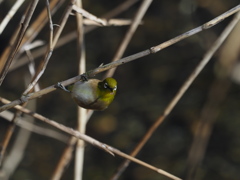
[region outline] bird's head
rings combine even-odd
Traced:
[[[117,81],[113,78],[107,78],[101,82],[100,81],[98,86],[101,92],[102,91],[107,92],[112,94],[113,92],[115,95],[117,88]]]

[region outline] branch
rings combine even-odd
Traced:
[[[12,62],[19,49],[19,47],[22,41],[24,35],[31,19],[34,11],[37,5],[38,1],[39,0],[35,0],[33,1],[32,1],[27,10],[25,14],[25,18],[21,21],[19,26],[19,30],[17,33],[17,35],[14,43],[7,58],[5,60],[5,57],[1,57],[0,77],[0,85],[1,85],[5,77]]]
[[[91,137],[81,133],[71,128],[65,126],[47,118],[37,113],[31,111],[21,106],[18,105],[14,107],[14,108],[26,114],[31,116],[48,124],[73,136],[86,142],[103,150],[107,152],[112,155],[116,155],[115,154],[119,156],[130,160],[136,163],[154,171],[158,173],[168,177],[175,180],[179,180],[181,179],[161,169],[155,167],[151,165],[133,157],[124,153],[119,150],[101,142]],[[1,98],[0,100],[3,102],[2,100],[7,101],[9,101],[8,100]]]
[[[79,74],[85,73],[86,69],[86,57],[84,31],[83,21],[83,17],[82,14],[76,14],[77,34],[77,44],[78,64],[79,64],[78,69]],[[85,142],[82,140],[78,140],[77,143],[75,153],[75,160],[74,175],[74,179],[77,180],[82,180],[84,164],[84,160]],[[77,122],[77,129],[80,133],[85,134],[87,122],[87,110],[78,106],[77,117],[78,117]],[[80,7],[78,8],[82,9],[82,0],[76,0],[76,4],[75,7]]]
[[[69,138],[65,135],[56,131],[50,129],[44,128],[40,126],[34,125],[33,123],[27,122],[24,118],[20,117],[17,117],[16,120],[16,125],[29,131],[40,135],[52,138],[64,143],[67,143],[68,139]],[[0,113],[0,117],[1,117],[7,120],[7,121],[11,121],[14,115],[12,112],[8,111],[3,111],[5,112]]]
[[[1,35],[4,29],[7,25],[8,23],[14,15],[18,9],[22,4],[25,0],[17,0],[8,13],[3,20],[0,25],[0,35]]]
[[[76,5],[73,5],[73,10],[80,14],[84,17],[89,19],[99,24],[104,26],[106,25],[106,21],[103,20],[90,13],[85,10],[81,8]]]
[[[212,57],[214,54],[222,44],[239,21],[240,17],[240,11],[225,29],[209,50],[204,56],[204,58],[203,58],[195,69],[179,90],[175,96],[164,110],[163,115],[160,116],[149,129],[146,133],[142,139],[130,154],[132,156],[136,156],[138,153],[150,138],[155,131],[159,126],[166,118],[170,113],[187,90],[202,70]],[[116,172],[111,179],[112,180],[117,180],[118,178],[126,168],[129,165],[130,161],[126,160],[119,167]],[[191,156],[196,156],[196,153]],[[195,142],[198,143],[200,142]]]
[[[125,11],[135,4],[135,3],[140,0],[130,0],[132,1],[127,0],[103,16],[103,18],[109,19],[118,15],[124,11]],[[59,39],[58,43],[56,45],[55,49],[60,47],[76,39],[77,35],[75,31],[73,31],[71,32]],[[25,57],[18,59],[18,61],[12,66],[11,66],[9,70],[14,70],[22,66],[27,63],[28,63],[28,60],[25,55]],[[46,47],[43,47],[33,51],[33,55],[35,59],[43,55],[45,51]],[[85,33],[87,33],[97,28],[98,27],[94,26],[90,27],[86,27],[85,29]],[[51,1],[50,5],[51,7],[51,5],[53,1]]]
[[[130,25],[134,22],[132,20],[128,19],[103,19],[101,20],[105,22],[105,26],[125,26]],[[94,21],[88,19],[84,19],[83,21],[84,25],[88,25],[103,26],[98,24],[100,23],[97,23]],[[139,24],[143,24],[142,22]]]
[[[137,28],[141,22],[141,21],[150,5],[151,5],[152,1],[153,0],[144,0],[138,10],[133,19],[133,22],[126,33],[115,55],[112,60],[113,61],[115,61],[121,58],[122,58],[123,54],[125,51]],[[114,72],[115,72],[116,68],[113,68],[109,70],[108,71],[105,76],[105,77],[109,77],[113,76]]]
[[[240,5],[239,5],[234,8],[228,11],[214,19],[198,27],[183,34],[165,42],[159,45],[153,47],[144,51],[129,56],[99,67],[89,71],[84,74],[85,75],[89,78],[93,77],[97,74],[99,73],[118,66],[132,61],[148,55],[151,54],[156,53],[165,48],[180,41],[197,33],[203,30],[207,29],[220,22],[227,17],[239,11],[240,9]],[[51,86],[37,92],[28,94],[27,96],[23,96],[19,99],[15,100],[8,104],[1,107],[0,108],[0,112],[11,108],[22,103],[41,96],[45,94],[49,93],[55,90],[55,85]],[[61,82],[64,86],[68,85],[80,80],[82,76],[83,75],[80,75]]]
[[[75,0],[71,0],[68,7],[67,7],[63,16],[59,27],[56,31],[53,39],[53,25],[50,11],[49,4],[48,0],[46,0],[47,13],[48,15],[50,33],[49,38],[49,43],[47,51],[43,61],[42,60],[42,64],[39,66],[38,70],[33,78],[31,82],[26,89],[23,94],[28,94],[30,91],[35,85],[43,74],[46,68],[50,58],[52,54],[53,48],[54,48],[65,25],[70,14],[72,10],[73,3],[75,3]]]

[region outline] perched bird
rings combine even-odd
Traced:
[[[111,78],[106,78],[105,80],[101,81],[97,79],[92,79],[79,81],[74,84],[68,88],[68,92],[70,92],[75,102],[80,106],[86,109],[99,110],[101,110],[100,111],[105,109],[110,105],[114,98],[116,93],[117,87],[117,82],[115,79]]]

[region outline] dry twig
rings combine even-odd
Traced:
[[[86,54],[85,50],[84,35],[83,16],[82,14],[78,14],[76,15],[77,27],[77,50],[78,54],[79,66],[78,71],[80,75],[86,71],[86,58],[85,54]],[[76,180],[80,180],[82,179],[84,158],[84,151],[85,147],[84,146],[85,144],[83,140],[78,140],[77,142],[76,151],[75,162],[74,179]],[[87,122],[87,110],[83,108],[79,107],[78,108],[78,124],[77,129],[80,133],[85,134]],[[82,2],[81,0],[77,0],[75,6],[80,8],[81,10],[82,8]]]
[[[121,58],[127,47],[127,46],[132,38],[132,37],[140,23],[147,10],[151,4],[152,2],[152,0],[144,0],[141,5],[135,16],[133,20],[133,22],[126,33],[112,61],[115,61]],[[113,69],[109,69],[105,76],[106,77],[111,77],[114,73],[116,69],[117,68],[111,68]]]
[[[67,143],[68,139],[69,138],[65,135],[56,131],[46,128],[41,127],[33,124],[29,122],[23,118],[21,117],[17,117],[16,125],[27,130],[40,135],[52,138],[64,143]],[[4,118],[5,120],[10,121],[13,119],[14,115],[12,112],[8,111],[3,111],[5,112],[0,113],[0,117]]]
[[[56,180],[60,179],[65,168],[69,162],[72,156],[73,147],[77,141],[77,139],[73,137],[74,138],[71,138],[68,145],[65,149],[63,154],[62,155],[58,164],[51,179]],[[85,72],[85,63],[84,59],[85,53],[83,39],[84,32],[83,31],[83,26],[80,24],[83,19],[80,14],[77,14],[76,16],[78,20],[77,19],[78,27],[77,33],[78,35],[78,52],[80,52],[79,56],[80,60],[80,65],[79,70],[80,74],[84,72]],[[78,179],[82,177],[83,161],[84,147],[84,143],[81,139],[81,141],[78,141],[78,146],[76,146],[80,149],[76,151],[76,158],[77,156],[75,163],[75,178]],[[79,122],[78,129],[81,133],[85,133],[85,127],[88,120],[91,116],[93,112],[94,111],[88,111],[87,116],[86,118],[86,110],[82,109],[83,108],[78,108],[78,116],[81,121]],[[125,8],[130,6],[126,6],[124,2],[123,5],[125,5]],[[109,14],[113,15],[113,12]],[[107,22],[110,23],[110,21]],[[81,160],[76,160],[79,159]]]
[[[222,33],[221,35],[215,42],[209,50],[204,56],[204,57],[192,73],[179,90],[175,97],[172,100],[165,109],[163,113],[155,122],[149,129],[142,139],[139,143],[130,154],[131,156],[135,157],[142,148],[150,138],[155,131],[159,126],[166,118],[170,113],[187,90],[199,74],[209,61],[214,54],[222,44],[224,41],[228,36],[239,20],[240,16],[239,12],[232,21],[225,29]],[[111,179],[112,180],[117,180],[122,173],[127,167],[131,161],[125,160],[119,167],[117,171]],[[225,88],[221,91],[225,93]],[[199,141],[194,142],[199,144]],[[193,157],[197,154],[192,154]],[[198,148],[196,149],[199,149],[199,145]]]
[[[79,139],[83,140],[88,143],[101,149],[111,154],[111,155],[115,154],[119,156],[130,160],[145,167],[154,171],[158,173],[168,177],[175,180],[179,180],[181,179],[161,169],[155,167],[151,165],[133,157],[126,154],[117,149],[114,148],[95,139],[91,137],[81,133],[71,128],[65,126],[47,118],[37,113],[31,111],[19,105],[18,105],[14,107],[14,108],[24,113],[33,117],[59,129]],[[0,101],[3,102],[3,103],[8,101],[8,100],[1,98]]]
[[[50,31],[49,41],[49,45],[45,56],[43,62],[42,60],[42,64],[40,64],[38,69],[36,73],[31,82],[26,89],[23,94],[28,94],[31,89],[33,88],[40,78],[44,72],[46,68],[50,58],[52,54],[53,49],[55,46],[64,27],[71,12],[73,4],[75,3],[75,0],[71,0],[68,7],[67,7],[62,19],[58,28],[54,34],[54,39],[53,36],[53,25],[49,6],[49,2],[46,0],[46,3],[48,15]]]
[[[14,15],[18,9],[22,4],[25,0],[17,0],[3,20],[0,25],[0,36],[7,25],[8,23]]]
[[[186,179],[190,180],[196,178],[197,170],[203,160],[207,145],[212,132],[213,127],[220,112],[220,107],[225,99],[228,91],[231,85],[231,83],[228,78],[229,74],[227,72],[226,75],[221,77],[217,77],[212,84],[208,93],[208,99],[202,109],[199,120],[197,123],[196,130],[194,134],[194,139],[190,148],[188,159],[188,163],[186,173]],[[228,59],[224,58],[225,62],[221,62],[220,66],[223,71],[228,72],[230,68],[231,70],[235,64],[234,62],[237,60],[237,57],[233,55],[232,57],[228,57]],[[224,38],[228,35],[231,30],[235,27],[237,23],[240,23],[240,13],[238,12],[235,17],[225,30],[220,36],[219,39]],[[238,49],[235,49],[235,54],[238,54]],[[227,52],[226,50],[222,52]]]
[[[208,22],[196,28],[165,42],[159,45],[152,47],[151,48],[127,57],[118,60],[86,72],[85,75],[90,78],[91,77],[95,76],[97,74],[110,69],[132,61],[148,55],[156,53],[165,48],[180,41],[197,33],[203,30],[207,29],[220,22],[231,15],[239,11],[240,9],[240,5],[237,6]],[[51,92],[55,90],[55,85],[51,86],[37,92],[29,94],[29,95],[21,97],[20,99],[15,100],[8,104],[1,107],[0,108],[0,112],[4,111],[29,100],[39,97],[43,95]],[[61,82],[62,85],[66,86],[80,80],[82,76],[83,75],[80,75]]]
[[[109,19],[116,16],[124,11],[128,9],[138,1],[140,0],[130,0],[132,1],[127,0],[121,4],[114,9],[109,12],[110,13],[105,14],[102,18]],[[75,31],[71,32],[59,39],[58,43],[56,44],[55,49],[60,47],[76,39],[77,35]],[[14,65],[10,67],[10,71],[13,70],[14,70],[22,66],[27,63],[28,63],[28,59],[25,55],[25,57],[19,59]],[[46,47],[42,47],[32,52],[33,56],[35,59],[43,55],[44,55]],[[85,33],[87,33],[95,29],[97,27],[91,26],[93,27],[86,27],[85,29]],[[50,7],[52,2],[51,0]]]
[[[18,30],[14,39],[14,43],[12,47],[10,47],[9,51],[5,51],[8,56],[1,56],[0,73],[0,85],[1,85],[5,77],[12,62],[19,49],[19,47],[22,41],[24,35],[31,19],[34,11],[37,5],[38,1],[39,0],[35,0],[31,2],[25,14],[25,18],[20,22],[20,25]]]

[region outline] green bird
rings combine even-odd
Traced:
[[[101,81],[97,79],[92,79],[79,81],[74,84],[68,88],[68,90],[67,91],[65,87],[59,87],[66,91],[70,92],[72,97],[77,104],[81,107],[88,109],[97,110],[101,111],[105,109],[110,105],[114,98],[116,93],[117,87],[117,81],[113,78],[106,78],[105,80]]]

